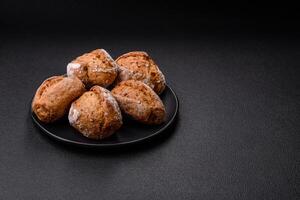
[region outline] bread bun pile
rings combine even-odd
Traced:
[[[164,104],[158,95],[164,91],[166,83],[164,76],[158,67],[146,52],[138,51],[130,52],[122,55],[114,61],[110,55],[103,49],[97,49],[76,58],[67,65],[67,76],[54,76],[47,79],[40,85],[36,92],[32,102],[32,110],[41,122],[48,123],[55,122],[67,114],[70,125],[87,138],[100,140],[110,136],[122,127],[122,114],[128,115],[138,122],[151,125],[164,123],[166,113]],[[106,87],[113,86],[111,93]]]

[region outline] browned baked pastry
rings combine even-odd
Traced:
[[[85,90],[84,84],[76,77],[53,76],[45,80],[37,90],[32,103],[32,110],[40,120],[46,123],[52,122],[62,117],[68,110],[72,101],[81,95]]]
[[[126,80],[128,81],[123,81],[118,84],[112,91],[112,95],[116,98],[122,111],[131,116],[135,119],[141,122],[148,124],[159,124],[163,122],[165,118],[165,108],[161,100],[157,94],[147,85],[140,81],[132,80]]]
[[[108,90],[99,86],[93,86],[89,91],[84,93],[80,98],[73,102],[70,109],[68,118],[71,125],[80,132],[86,137],[93,139],[102,139],[107,137],[113,134],[116,130],[120,128],[122,124],[122,118],[120,110],[117,102]]]
[[[135,52],[131,52],[121,55],[118,59],[117,57],[116,62],[119,66],[119,74],[117,79],[117,83],[118,82],[126,80],[138,80],[143,82],[149,86],[158,94],[162,93],[165,88],[165,84],[166,84],[164,76],[158,67],[148,54],[146,52],[138,51],[133,51]]]
[[[103,87],[106,87],[113,83],[118,73],[118,66],[108,53],[103,49],[98,49],[78,57],[67,65],[67,76],[77,76],[82,82],[88,86],[99,85]]]

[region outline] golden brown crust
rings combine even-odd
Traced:
[[[120,110],[118,105],[116,101],[109,91],[99,86],[94,86],[89,91],[84,93],[80,98],[73,102],[69,112],[69,121],[72,126],[80,132],[86,137],[93,139],[102,139],[110,136],[111,135],[122,126],[122,118]]]
[[[79,79],[75,77],[54,76],[45,80],[38,89],[32,102],[32,110],[41,121],[48,123],[55,121],[60,118],[66,113],[70,106],[71,102],[81,95],[85,91],[83,83]]]
[[[165,118],[165,108],[161,100],[157,94],[147,85],[140,81],[132,80],[126,80],[128,81],[123,81],[118,84],[112,91],[112,95],[116,98],[122,111],[131,116],[138,121],[147,124],[159,124],[163,122]]]
[[[121,55],[118,59],[117,57],[116,62],[119,66],[119,74],[116,82],[120,82],[126,80],[138,80],[143,82],[152,88],[157,94],[161,94],[165,88],[165,80],[164,76],[158,67],[153,60],[146,52],[138,51],[133,51],[135,52],[131,52]]]
[[[68,76],[77,76],[81,80],[88,86],[99,85],[103,87],[106,87],[113,83],[117,76],[118,70],[118,66],[108,53],[103,49],[97,49],[78,57],[70,63],[68,64],[67,68],[67,72]]]

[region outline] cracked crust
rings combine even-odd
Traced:
[[[106,87],[113,83],[117,75],[118,71],[118,67],[116,63],[108,53],[103,49],[97,49],[78,57],[67,65],[67,72],[68,76],[75,76],[79,78],[82,82],[88,86],[99,85],[103,87]]]
[[[123,81],[118,84],[112,91],[112,95],[116,98],[122,111],[134,118],[136,120],[146,124],[160,124],[164,122],[165,117],[166,113],[165,108],[161,100],[157,94],[147,85],[141,81],[131,80],[126,80],[128,81]]]
[[[75,77],[54,76],[45,80],[40,86],[37,90],[32,103],[32,110],[40,120],[46,123],[54,122],[63,116],[68,110],[70,106],[71,102],[81,95],[85,90],[84,85],[79,79]]]
[[[116,59],[116,62],[119,66],[119,74],[117,78],[117,83],[122,81],[129,80],[138,80],[143,82],[152,88],[157,94],[161,94],[165,88],[165,84],[166,84],[164,75],[162,73],[151,57],[145,52],[141,51],[133,51],[135,52],[130,52],[122,55]]]
[[[109,137],[111,135],[122,126],[122,116],[118,105],[116,101],[109,91],[99,86],[93,86],[90,90],[84,93],[80,98],[73,102],[69,112],[68,118],[71,125],[86,137],[93,139],[101,139]]]

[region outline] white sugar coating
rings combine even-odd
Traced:
[[[96,66],[98,67],[95,67],[90,71],[95,72],[99,72],[108,73],[117,72],[117,67],[108,68],[104,68],[100,66]]]
[[[159,75],[161,80],[157,81],[158,82],[163,82],[163,84],[166,84],[165,76],[163,74],[157,66],[157,71]]]
[[[157,100],[162,104],[163,104],[161,100],[157,94],[151,89],[151,87],[146,84],[143,85],[147,88],[148,88],[149,92],[153,95],[156,100]]]
[[[100,87],[99,87],[102,92],[104,97],[113,107],[117,114],[119,119],[122,119],[122,117],[120,109],[118,104],[116,100],[115,99],[107,89]]]
[[[133,74],[131,71],[126,68],[125,68],[121,66],[119,66],[119,70],[120,70],[119,76],[121,80],[128,80],[132,78]]]
[[[134,77],[138,79],[142,79],[143,76],[144,78],[144,74],[140,73],[141,72],[136,72],[135,74],[134,72]],[[145,79],[146,79],[146,78],[145,77]]]
[[[69,63],[67,66],[67,74],[68,76],[72,76],[74,72],[74,70],[79,68],[82,66],[78,63]]]
[[[150,80],[150,76],[146,76],[148,77],[144,78],[142,82],[143,82],[148,85],[152,88],[154,88],[154,86],[152,82]]]
[[[88,129],[84,129],[80,131],[84,136],[89,138],[89,137],[91,134],[89,130]]]
[[[78,119],[80,116],[80,112],[75,108],[74,107],[72,103],[69,113],[68,118],[68,119],[70,123],[71,124],[75,124]]]
[[[150,80],[150,76],[144,77],[146,78],[141,79],[142,76],[143,78],[143,74],[139,73],[140,72],[135,73],[128,69],[124,67],[120,66],[119,67],[120,71],[119,76],[122,81],[128,80],[132,79],[139,80],[145,83],[145,84],[152,85]]]
[[[92,134],[91,131],[86,127],[82,125],[84,124],[79,123],[75,124],[77,125],[73,124],[74,128],[75,128],[83,135],[87,137],[88,137]]]
[[[102,51],[110,61],[114,61],[108,52],[104,49],[100,49],[100,51]]]
[[[105,49],[100,49],[112,63],[114,67],[114,68],[118,69],[119,66],[117,65],[115,61]]]
[[[147,112],[146,111],[146,109],[144,105],[140,103],[142,102],[138,101],[136,105],[134,106],[136,106],[136,110],[140,116],[145,115],[143,113]]]
[[[110,68],[104,68],[100,66],[98,66],[92,69],[91,71],[96,72],[101,72],[106,73],[117,72],[118,68],[119,68],[115,61],[114,61],[110,55],[106,50],[102,49],[99,50],[104,53],[106,57],[111,63],[114,66]]]
[[[144,83],[149,86],[153,89],[155,86],[155,84],[151,81],[150,74],[146,74],[148,75],[144,78],[142,79],[140,78],[144,75],[140,73],[139,72],[135,73],[128,69],[124,67],[120,66],[119,65],[119,69],[120,71],[119,76],[122,81],[127,80],[133,79],[142,81]],[[161,83],[166,84],[165,78],[163,74],[159,69],[160,68],[156,67],[159,78],[159,80],[155,81],[158,83],[163,82]]]
[[[131,102],[129,103],[134,103],[135,107],[135,112],[136,112],[138,116],[143,116],[147,109],[146,108],[142,103],[142,102],[136,99],[127,97],[120,95],[114,95],[118,98],[121,99],[126,102],[128,103]]]

